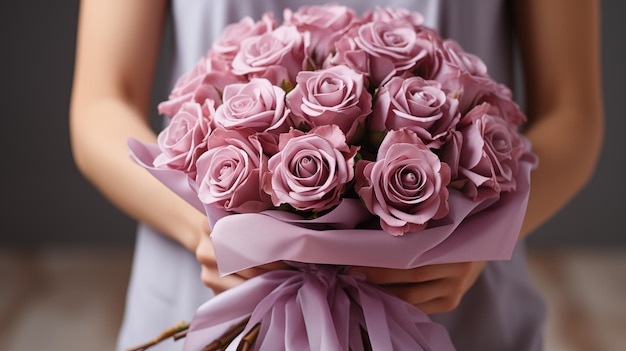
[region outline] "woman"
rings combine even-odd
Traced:
[[[258,20],[263,12],[273,10],[279,20],[283,8],[323,3],[319,1],[172,0],[171,4],[164,0],[83,0],[81,4],[74,87],[71,104],[71,138],[75,160],[80,170],[108,199],[131,217],[141,222],[123,327],[119,347],[126,348],[147,340],[180,319],[189,320],[198,306],[213,294],[209,288],[217,293],[234,286],[272,266],[255,268],[222,278],[218,277],[205,216],[180,199],[129,159],[125,141],[130,137],[154,144],[156,137],[149,124],[150,96],[162,32],[169,11],[173,18],[172,80],[189,69],[206,50],[225,25],[247,15]],[[439,29],[442,35],[457,40],[467,51],[477,54],[486,61],[491,77],[510,86],[514,84],[512,44],[519,39],[524,70],[526,110],[529,120],[526,133],[540,159],[540,167],[533,173],[530,203],[520,238],[524,237],[552,216],[582,188],[591,176],[599,154],[603,128],[598,61],[598,3],[593,0],[580,1],[574,7],[567,0],[523,0],[508,2],[503,0],[447,1],[374,1],[350,0],[340,2],[361,12],[377,5],[402,7],[423,12],[428,25]],[[471,262],[423,267],[411,270],[363,269],[370,282],[385,285],[390,291],[418,307],[446,326],[458,350],[540,350],[543,307],[526,277],[523,247],[521,242],[510,262]],[[182,344],[164,343],[154,350],[179,350]]]

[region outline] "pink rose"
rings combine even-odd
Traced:
[[[395,130],[406,128],[415,132],[426,145],[432,148],[440,148],[447,138],[449,131],[454,128],[460,117],[457,109],[458,101],[448,95],[443,91],[440,83],[418,77],[411,77],[406,79],[395,77],[379,89],[370,122],[369,129],[374,131]]]
[[[278,153],[270,158],[268,165],[270,173],[266,174],[263,180],[263,189],[270,195],[275,206],[287,204],[298,210],[318,212],[333,208],[340,202],[346,186],[354,177],[354,158],[358,149],[347,145],[343,134],[337,126],[329,125],[315,128],[307,134],[297,130],[292,130],[287,134],[281,134]]]
[[[490,107],[489,114],[500,116],[510,123],[515,126],[519,126],[526,121],[526,117],[521,111],[518,105],[512,98],[512,92],[505,85],[497,83],[488,77],[475,76],[455,68],[448,65],[445,70],[442,70],[437,80],[441,82],[443,87],[448,91],[450,95],[457,96],[459,100],[459,109],[463,115],[480,104],[487,103]]]
[[[444,41],[435,30],[425,27],[421,27],[417,34],[418,39],[422,42],[430,43],[423,47],[427,48],[425,56],[417,62],[416,66],[411,70],[410,74],[414,76],[419,76],[429,80],[437,80],[436,78],[441,70],[445,66],[447,54],[444,45]]]
[[[294,127],[308,130],[317,126],[334,124],[338,126],[345,135],[349,142],[358,137],[357,132],[361,131],[367,117],[371,111],[371,96],[364,86],[364,81],[362,75],[345,66],[335,66],[330,68],[311,72],[307,71],[300,72],[297,77],[297,85],[287,96],[287,104],[291,111],[291,119]]]
[[[384,8],[377,8],[373,13],[373,21],[377,21],[394,23],[399,22],[405,22],[411,25],[416,29],[420,29],[424,22],[424,18],[422,14],[418,12],[410,11],[406,9],[400,8],[396,8],[386,7]]]
[[[161,102],[158,106],[158,112],[167,116],[172,117],[178,110],[183,103],[190,101],[202,104],[208,99],[213,100],[217,104],[221,103],[221,92],[226,85],[241,81],[241,78],[236,76],[228,71],[217,67],[211,59],[204,57],[196,64],[193,69],[182,76],[178,79],[174,87],[170,93],[167,101]]]
[[[211,55],[228,62],[232,62],[235,56],[240,49],[240,43],[245,39],[255,36],[261,35],[270,32],[276,28],[277,24],[271,13],[265,13],[262,17],[261,21],[255,22],[251,17],[244,17],[239,22],[227,25],[218,39],[213,43],[211,51]]]
[[[455,65],[464,71],[474,76],[487,77],[487,68],[483,61],[477,56],[467,52],[456,42],[453,40],[448,39],[443,41],[443,47],[445,51],[445,57],[447,61]]]
[[[317,68],[334,49],[335,42],[345,33],[358,23],[359,18],[353,10],[347,7],[336,4],[330,4],[319,6],[302,6],[295,12],[289,9],[284,10],[285,25],[293,25],[301,32],[307,32],[309,40],[305,45],[305,49],[310,58],[313,67]]]
[[[336,43],[337,53],[330,62],[334,64],[344,64],[370,77],[371,82],[374,86],[378,86],[389,80],[392,76],[401,74],[406,71],[413,69],[416,64],[427,55],[431,47],[431,43],[418,37],[417,33],[412,26],[404,22],[394,23],[376,21],[361,25],[355,32],[345,36]]]
[[[232,65],[234,73],[240,75],[246,75],[250,78],[255,77],[260,77],[269,79],[274,84],[280,86],[286,81],[293,83],[298,72],[304,68],[305,59],[303,47],[304,41],[302,36],[295,27],[285,26],[281,26],[275,30],[264,34],[246,39],[242,41],[240,50],[235,57]]]
[[[355,189],[370,212],[379,216],[382,229],[390,234],[398,236],[410,232],[416,232],[425,229],[431,219],[439,219],[445,217],[448,212],[448,191],[446,187],[450,180],[450,168],[444,163],[440,162],[439,158],[424,145],[416,134],[406,129],[396,131],[390,131],[386,136],[381,145],[375,162],[362,160],[357,163],[357,176]]]
[[[444,148],[442,156],[452,167],[453,177],[451,185],[460,190],[476,201],[487,198],[498,197],[501,192],[513,191],[516,186],[515,178],[518,171],[518,163],[524,151],[524,142],[514,127],[503,119],[489,114],[491,108],[487,103],[474,107],[462,120],[451,142]]]
[[[250,130],[231,130],[217,129],[208,137],[208,150],[197,160],[197,173],[196,182],[198,186],[198,197],[202,203],[208,205],[213,204],[229,211],[241,213],[259,212],[271,208],[271,203],[268,195],[261,190],[261,183],[262,173],[265,169],[267,160],[263,153],[260,144]]]
[[[185,102],[178,111],[172,118],[168,126],[161,131],[156,139],[161,152],[154,160],[154,166],[160,168],[167,168],[181,170],[188,174],[193,179],[196,173],[196,167],[195,163],[197,159],[206,149],[205,137],[210,132],[209,119],[204,116],[202,108],[198,103],[192,102]]]
[[[279,135],[281,134],[269,132],[262,132],[257,134],[257,138],[261,145],[265,155],[271,156],[279,152]]]
[[[223,104],[218,107],[215,114],[214,121],[216,125],[226,128],[249,128],[259,132],[280,129],[284,124],[288,111],[285,107],[285,92],[279,87],[273,85],[269,80],[262,78],[254,78],[246,83],[232,84],[225,87],[223,94]]]
[[[484,89],[478,93],[474,103],[477,104],[488,103],[491,107],[489,113],[492,115],[499,116],[515,127],[521,126],[526,120],[526,116],[520,109],[518,104],[513,99],[511,90],[505,85],[491,80],[492,84],[490,85],[486,85]]]

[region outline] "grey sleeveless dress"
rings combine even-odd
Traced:
[[[444,324],[450,332],[453,342],[459,351],[525,351],[542,349],[542,333],[545,317],[545,308],[542,300],[532,287],[526,272],[524,246],[522,242],[516,249],[512,261],[490,262],[475,285],[464,297],[459,307],[451,313],[431,316],[434,321]],[[194,255],[177,244],[141,224],[138,233],[124,319],[118,342],[118,351],[151,339],[179,320],[190,320],[198,307],[213,295],[200,281],[200,268]],[[486,62],[490,75],[499,82],[513,86],[513,65],[509,5],[503,0],[336,0],[361,12],[379,6],[402,7],[419,11],[424,15],[427,25],[438,29],[443,37],[455,38],[468,52],[476,53]],[[278,21],[282,21],[282,9],[286,7],[294,9],[303,5],[321,4],[328,1],[308,0],[173,0],[171,6],[173,21],[172,61],[171,82],[191,68],[206,51],[225,25],[247,15],[259,20],[262,13],[273,10]],[[182,342],[167,341],[152,349],[158,351],[182,349]]]

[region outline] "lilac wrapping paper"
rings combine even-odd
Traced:
[[[450,190],[450,212],[446,218],[434,222],[423,232],[392,236],[380,230],[350,229],[370,214],[358,201],[347,199],[331,212],[314,220],[301,220],[294,214],[278,211],[267,211],[249,214],[231,214],[212,206],[204,207],[197,198],[195,185],[183,172],[155,168],[152,163],[159,151],[158,146],[129,140],[129,148],[133,159],[188,202],[206,213],[212,225],[212,239],[220,273],[226,275],[244,269],[280,260],[292,262],[297,269],[269,272],[216,296],[201,306],[192,320],[185,342],[184,351],[200,350],[242,319],[251,316],[242,336],[259,321],[262,329],[253,350],[361,350],[360,325],[367,330],[373,350],[455,350],[443,326],[430,322],[429,317],[415,307],[364,281],[362,277],[346,274],[345,266],[368,266],[405,269],[434,264],[473,261],[510,259],[523,220],[528,199],[530,172],[538,160],[529,150],[520,161],[516,192],[504,193],[497,202],[475,202],[455,190]],[[236,350],[237,341],[226,350]]]

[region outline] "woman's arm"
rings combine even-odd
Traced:
[[[213,248],[209,237],[210,229],[205,214],[198,211],[130,159],[126,142],[130,137],[147,142],[156,143],[156,136],[149,124],[149,103],[167,6],[167,0],[82,0],[80,10],[74,84],[71,101],[70,122],[71,142],[75,160],[80,171],[116,206],[128,215],[177,241],[196,255],[202,265],[202,281],[217,292],[242,283],[245,279],[261,273],[264,268],[252,268],[224,278],[219,277]],[[267,265],[265,269],[271,269],[274,265]]]
[[[70,110],[70,127],[71,143],[75,161],[80,171],[115,205],[131,217],[146,224],[176,240],[193,251],[203,231],[204,215],[190,206],[130,159],[126,144],[129,137],[153,143],[157,140],[150,126],[148,113],[154,72],[157,62],[167,4],[166,0],[82,0],[80,7],[74,79]]]
[[[540,164],[532,174],[530,200],[521,236],[526,236],[560,210],[590,179],[594,171],[602,146],[604,122],[600,77],[600,18],[598,0],[578,1],[574,4],[566,0],[520,0],[516,2],[517,26],[520,36],[526,91],[528,126],[526,133],[540,159]]]

